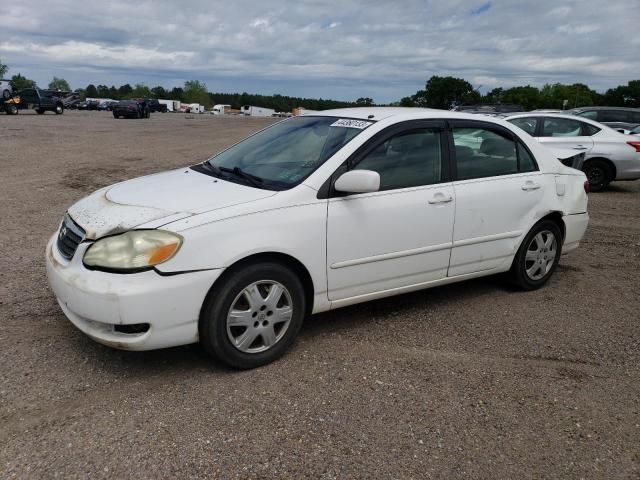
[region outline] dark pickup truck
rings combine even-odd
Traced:
[[[144,99],[144,100],[149,107],[150,111],[153,112],[157,112],[166,113],[168,110],[167,105],[161,103],[156,99],[146,98],[148,99]]]
[[[26,109],[33,109],[39,114],[43,114],[47,111],[51,111],[57,114],[61,114],[65,111],[62,99],[51,92],[47,92],[36,88],[31,88],[22,90],[5,100],[3,106],[7,114],[17,114],[19,110]]]

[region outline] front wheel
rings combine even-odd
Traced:
[[[13,104],[9,104],[5,109],[7,114],[11,115],[15,115],[18,114],[18,109],[17,105]]]
[[[59,115],[63,113],[64,111],[64,109],[63,105],[59,104],[57,104],[54,110],[55,114]]]
[[[585,165],[583,169],[586,175],[590,185],[590,191],[595,192],[599,192],[605,189],[613,178],[608,164],[601,160],[592,160]]]
[[[45,112],[45,110],[41,108],[37,108],[39,109],[36,109],[36,113],[40,115],[44,114]]]
[[[234,368],[247,369],[258,367],[271,362],[278,358],[293,344],[304,319],[306,308],[304,289],[297,275],[288,268],[278,263],[266,262],[247,266],[230,274],[211,290],[203,306],[199,326],[200,343],[207,352],[224,363]]]
[[[524,290],[533,290],[542,287],[549,279],[557,267],[561,253],[562,245],[562,232],[556,223],[550,220],[543,220],[535,225],[527,235],[521,245],[514,259],[510,272],[511,279],[514,284]]]

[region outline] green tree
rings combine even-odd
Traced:
[[[126,98],[130,98],[133,89],[130,84],[126,84],[124,85],[123,85],[118,88],[119,98],[125,99]]]
[[[37,86],[35,81],[27,78],[18,73],[18,74],[13,76],[10,81],[15,90],[20,90],[28,88],[33,88]]]
[[[180,87],[174,87],[171,91],[169,95],[172,100],[182,101],[183,100],[184,90]]]
[[[521,86],[515,87],[502,91],[500,97],[500,101],[495,103],[506,103],[520,105],[526,110],[531,110],[536,108],[540,103],[540,90],[532,86],[528,85],[526,86]]]
[[[0,60],[0,78],[3,78],[9,70],[9,67],[5,64],[2,63],[1,58]]]
[[[424,92],[424,96],[415,102],[430,108],[449,109],[452,105],[461,104],[468,104],[477,103],[481,97],[479,93],[474,89],[470,83],[463,79],[449,76],[445,77],[433,76],[427,81]]]
[[[183,95],[185,103],[198,103],[206,107],[210,107],[210,98],[208,94],[207,88],[205,84],[197,80],[187,80],[184,85],[184,91]]]
[[[47,87],[51,90],[66,91],[71,91],[71,88],[69,84],[65,79],[56,77],[54,76],[52,80]]]
[[[168,95],[166,90],[161,86],[156,86],[151,89],[151,92],[152,96],[158,99],[166,99]]]
[[[371,106],[375,103],[374,102],[372,98],[364,97],[360,97],[355,101],[355,105],[358,106]]]
[[[415,106],[415,102],[412,96],[406,96],[408,97],[404,97],[400,100],[399,105],[402,107],[413,107]]]
[[[130,95],[130,97],[135,98],[146,98],[151,97],[151,93],[148,87],[142,83],[137,83],[133,89]]]
[[[97,89],[94,84],[90,84],[86,87],[85,92],[85,97],[88,98],[96,98],[98,97],[98,93]]]

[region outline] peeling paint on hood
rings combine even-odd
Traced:
[[[68,211],[70,215],[86,232],[86,239],[95,239],[108,235],[120,233],[137,227],[156,228],[161,225],[200,213],[266,198],[275,194],[276,192],[248,187],[208,176],[189,169],[179,169],[129,180],[97,191],[73,205]]]

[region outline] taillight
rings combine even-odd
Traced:
[[[636,150],[636,152],[640,153],[640,141],[628,141],[627,144],[628,144]]]
[[[590,191],[590,183],[588,180],[584,182],[583,187],[586,194],[588,194]]]

